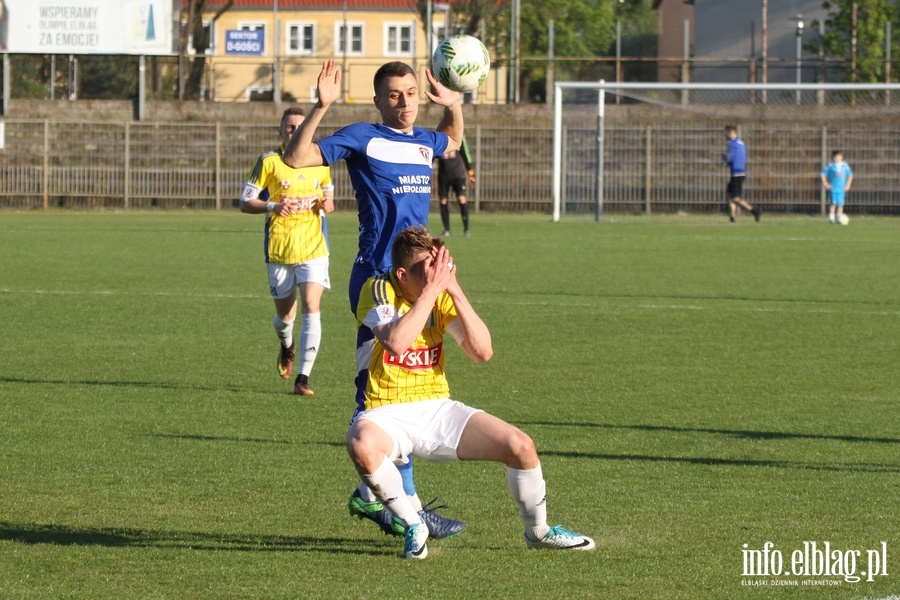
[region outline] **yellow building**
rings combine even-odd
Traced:
[[[370,103],[373,95],[372,82],[376,70],[385,62],[399,60],[410,64],[416,71],[421,81],[425,81],[425,69],[431,66],[423,20],[410,0],[234,0],[232,6],[213,21],[226,0],[207,0],[204,7],[203,22],[209,27],[210,43],[207,61],[206,96],[220,102],[271,99],[275,89],[280,89],[282,98],[289,101],[310,102],[315,100],[316,79],[324,59],[334,58],[343,71],[344,103]],[[495,102],[499,94],[505,95],[504,71],[493,68],[487,80],[475,93],[467,95],[466,102]],[[432,33],[434,47],[444,36],[450,5],[435,4]]]

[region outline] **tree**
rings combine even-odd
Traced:
[[[893,3],[889,0],[826,0],[822,6],[829,12],[825,22],[825,35],[806,45],[807,50],[818,53],[823,49],[826,59],[834,60],[837,65],[836,69],[844,82],[883,82],[885,78],[885,47],[886,23],[894,21],[896,17]],[[813,28],[819,28],[819,22],[813,20]]]
[[[78,86],[80,99],[136,99],[138,90],[138,57],[129,55],[87,55],[79,57],[79,77]]]
[[[624,57],[656,55],[656,19],[648,0],[630,0],[617,2],[610,0],[551,0],[547,2],[523,1],[521,56],[535,57],[524,62],[520,78],[523,86],[520,91],[526,92],[529,99],[540,101],[546,90],[547,62],[543,59],[549,51],[549,20],[554,19],[554,57],[576,59],[560,61],[555,64],[556,79],[591,81],[616,79],[615,64],[608,58],[615,56],[616,26],[618,20],[622,25],[622,53]],[[655,78],[655,66],[647,63],[636,68],[628,68],[624,78],[647,76],[643,73],[650,65]]]
[[[528,101],[542,101],[546,86],[550,18],[554,20],[554,56],[562,60],[555,65],[557,78],[583,80],[614,79],[616,70],[607,58],[615,54],[616,20],[622,21],[622,51],[624,56],[656,56],[656,16],[651,7],[652,0],[520,0],[520,62],[520,95]],[[450,34],[463,33],[480,37],[490,51],[494,67],[509,63],[513,55],[511,33],[512,0],[456,0],[451,3],[452,9]],[[626,69],[626,78],[655,77],[655,64],[643,63]],[[416,7],[424,25],[427,13],[427,0],[416,0]]]
[[[187,0],[187,5],[184,11],[180,33],[180,42],[179,70],[183,79],[179,86],[178,95],[179,100],[190,99],[195,100],[199,99],[205,71],[206,52],[210,46],[209,33],[209,25],[204,25],[203,15],[207,0]],[[233,6],[234,0],[224,0],[211,19],[213,23],[224,13]],[[196,53],[189,57],[189,47]]]

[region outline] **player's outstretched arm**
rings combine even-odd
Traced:
[[[324,62],[317,80],[317,91],[318,99],[313,108],[294,133],[285,149],[283,161],[289,166],[296,168],[324,165],[324,160],[318,145],[313,142],[315,132],[329,106],[335,102],[340,96],[341,72],[336,68],[333,58]]]
[[[447,134],[450,139],[447,151],[457,150],[461,147],[464,133],[464,123],[461,105],[461,97],[459,93],[448,88],[439,83],[430,70],[426,68],[426,75],[434,91],[425,91],[426,96],[433,102],[444,107],[444,114],[436,130]]]

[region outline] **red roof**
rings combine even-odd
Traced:
[[[278,0],[278,10],[340,10],[345,7],[349,10],[371,9],[384,10],[415,10],[415,0]],[[260,9],[274,10],[274,0],[234,0],[231,10]],[[204,6],[204,11],[216,11],[226,4],[228,0],[207,0]],[[188,7],[188,0],[182,0],[182,5]]]

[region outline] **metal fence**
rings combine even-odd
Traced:
[[[113,208],[118,209],[171,208],[228,209],[236,206],[246,175],[260,153],[278,145],[275,127],[256,124],[224,123],[78,122],[6,119],[0,146],[0,207],[20,209],[51,208]],[[749,152],[747,199],[769,211],[819,213],[825,200],[818,177],[833,148],[842,149],[855,174],[847,211],[900,215],[900,126],[881,123],[852,123],[820,126],[779,123],[744,124],[741,131]],[[726,173],[719,160],[724,147],[721,122],[665,125],[609,124],[605,130],[604,210],[616,212],[715,212],[723,207]],[[532,211],[552,213],[552,125],[514,127],[477,124],[466,129],[477,167],[476,187],[468,196],[476,211]],[[565,128],[564,205],[567,213],[592,213],[597,190],[597,131],[584,122]],[[351,209],[355,204],[349,179],[342,164],[333,168],[338,208]],[[323,134],[335,129],[326,124],[320,129]]]

